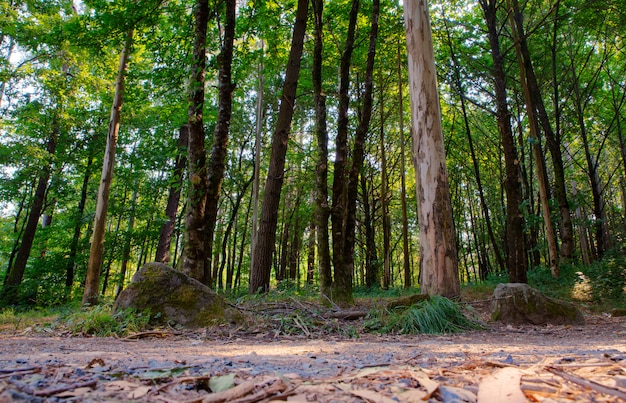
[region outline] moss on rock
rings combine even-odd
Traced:
[[[120,293],[116,301],[114,310],[122,310],[128,308],[133,308],[139,311],[150,309],[153,323],[174,323],[193,328],[201,327],[226,322],[240,322],[243,318],[239,312],[229,307],[222,298],[209,288],[196,280],[189,277],[183,273],[161,263],[152,262],[146,264],[134,275],[130,285]]]
[[[494,291],[494,297],[491,308],[491,316],[492,320],[506,323],[517,324],[534,324],[538,325],[549,324],[561,325],[568,324],[584,324],[584,318],[582,314],[573,304],[547,297],[537,290],[532,288],[526,284],[516,283],[509,283],[507,284],[499,284]]]

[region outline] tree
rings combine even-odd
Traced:
[[[496,0],[481,0],[480,3],[483,10],[488,30],[488,34],[493,65],[494,94],[496,103],[498,127],[504,152],[505,166],[506,173],[504,186],[506,194],[506,241],[507,263],[511,282],[527,283],[527,252],[524,231],[524,219],[521,209],[522,196],[519,175],[519,161],[512,131],[506,91],[506,79],[503,62],[504,58],[500,50],[497,16],[496,11]]]
[[[182,125],[179,130],[179,135],[177,153],[174,166],[165,213],[167,220],[162,224],[156,253],[154,261],[166,263],[170,263],[170,249],[172,236],[175,228],[177,214],[185,172],[185,167],[187,163],[188,125]]]
[[[426,294],[435,294],[453,298],[460,297],[460,284],[458,276],[458,261],[449,186],[447,175],[435,63],[430,22],[426,0],[419,1],[406,1],[404,9],[409,69],[409,87],[411,98],[411,108],[414,160],[416,172],[417,194],[420,235],[420,264],[422,279],[422,292]]]
[[[323,33],[323,0],[312,0],[315,31],[314,38],[315,43],[313,55],[312,76],[312,82],[314,90],[315,116],[315,132],[318,150],[316,167],[315,218],[316,237],[318,252],[318,269],[320,276],[320,293],[323,303],[331,299],[331,292],[332,278],[330,250],[328,230],[329,230],[328,222],[330,214],[328,199],[328,139],[326,97],[322,88]]]
[[[221,186],[224,175],[226,157],[232,111],[232,93],[235,87],[231,81],[234,37],[235,33],[235,18],[236,0],[225,0],[226,5],[224,31],[220,54],[218,58],[219,68],[219,82],[218,86],[219,96],[218,116],[213,137],[213,144],[207,170],[207,197],[205,209],[206,248],[207,266],[211,268],[211,257],[213,249],[213,240],[218,211],[218,204]]]
[[[182,271],[191,277],[205,284],[209,284],[211,268],[207,266],[205,206],[206,207],[208,181],[206,167],[205,134],[203,114],[205,91],[206,44],[207,28],[209,13],[208,0],[197,0],[194,11],[194,37],[192,75],[188,91],[189,102],[188,117],[189,138],[188,153],[188,165],[189,186],[185,225],[185,244],[183,254]]]
[[[2,296],[0,300],[7,301],[15,301],[17,296],[17,288],[22,282],[26,265],[28,261],[40,218],[51,173],[51,161],[48,161],[42,168],[41,173],[38,180],[27,221],[23,231],[21,242],[15,260],[9,269],[3,285]],[[54,155],[57,144],[59,133],[59,126],[58,117],[54,116],[50,135],[47,141],[46,150],[50,158]]]
[[[104,237],[110,190],[111,186],[119,128],[124,97],[125,81],[132,44],[134,30],[130,29],[127,34],[120,57],[117,79],[108,130],[106,148],[98,194],[93,233],[90,251],[89,260],[82,303],[86,305],[95,305],[98,301],[100,276],[104,244]]]
[[[251,267],[249,293],[264,292],[269,291],[272,258],[275,248],[276,231],[281,190],[284,178],[284,165],[294,108],[304,42],[308,12],[308,0],[298,0],[290,53],[280,100],[280,108],[275,129],[272,138],[272,148],[264,192],[258,235],[255,243],[254,260]]]

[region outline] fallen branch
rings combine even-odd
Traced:
[[[594,381],[585,379],[568,373],[557,369],[553,367],[546,367],[546,370],[567,380],[574,383],[587,388],[590,388],[598,392],[621,398],[626,400],[626,394],[620,390],[598,383]]]
[[[92,387],[96,385],[98,381],[97,379],[91,379],[83,382],[65,385],[59,387],[46,389],[40,391],[36,391],[32,394],[35,396],[48,397],[64,392],[80,388],[87,387]]]
[[[40,367],[26,367],[28,368],[14,369],[0,369],[0,379],[8,378],[13,376],[20,375],[25,375],[33,373],[41,372],[42,368]]]

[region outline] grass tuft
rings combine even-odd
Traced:
[[[372,311],[365,323],[365,330],[383,333],[408,334],[416,334],[420,333],[435,334],[454,333],[484,328],[477,319],[471,319],[465,316],[460,305],[444,297],[433,295],[430,299],[416,303],[408,307],[399,307],[391,310],[385,309],[380,309]]]

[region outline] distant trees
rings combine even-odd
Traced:
[[[599,259],[623,238],[625,217],[624,70],[619,2],[588,3],[582,1],[520,4],[514,0],[485,0],[473,5],[457,2],[408,2],[406,9],[394,2],[299,0],[246,3],[232,0],[214,4],[204,0],[63,2],[9,2],[0,21],[0,271],[3,299],[13,303],[56,303],[83,296],[88,304],[115,294],[139,266],[153,258],[166,261],[212,287],[256,292],[278,287],[319,287],[323,302],[350,305],[354,287],[393,287],[420,284],[424,292],[458,296],[458,282],[480,281],[495,273],[523,283],[529,271],[549,266],[557,276],[561,262]],[[119,111],[121,91],[115,100],[116,78],[124,78],[124,115],[118,126],[110,110]],[[132,29],[133,48],[127,71],[120,70],[120,52]],[[116,127],[114,160],[108,121]],[[262,200],[260,226],[256,202]],[[429,7],[432,21],[423,20]]]

